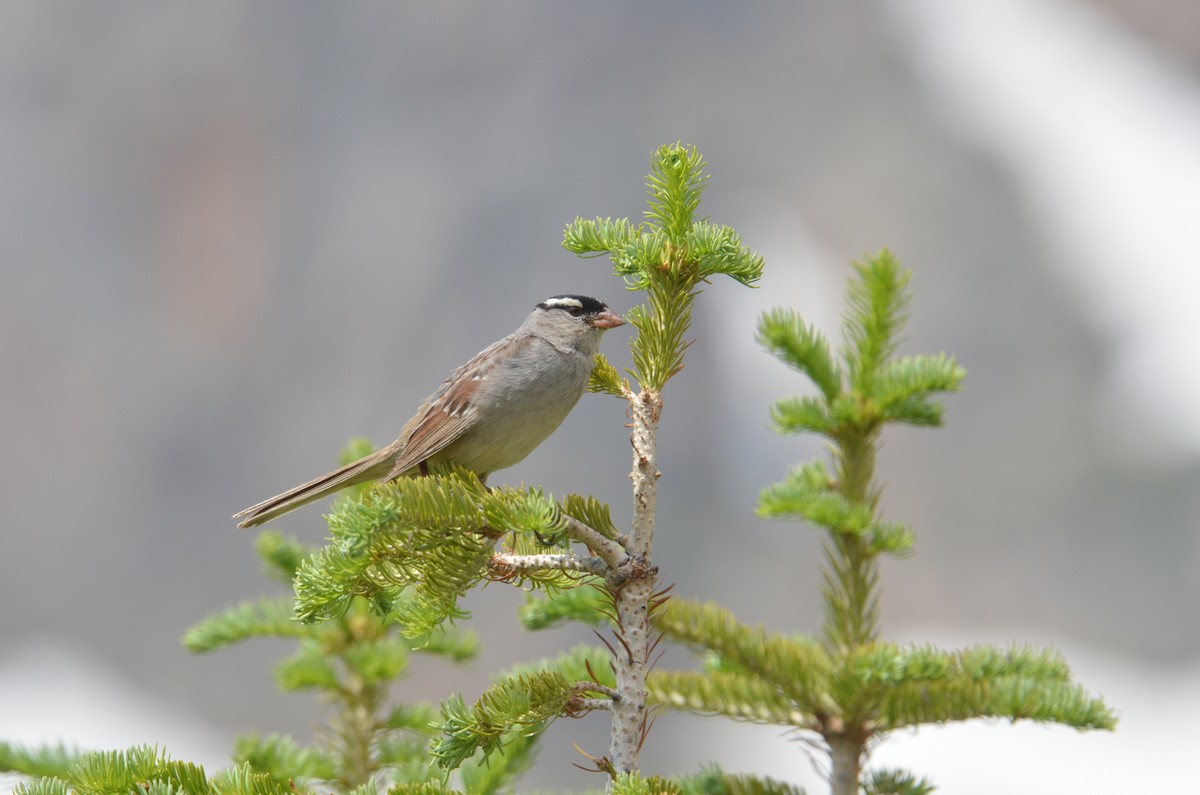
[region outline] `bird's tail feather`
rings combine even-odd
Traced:
[[[240,528],[254,527],[274,519],[304,505],[347,487],[378,479],[387,474],[392,467],[394,452],[387,447],[327,474],[252,506],[234,515]]]

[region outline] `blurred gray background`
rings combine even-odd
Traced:
[[[756,314],[772,305],[794,306],[836,338],[848,262],[887,245],[913,270],[914,310],[903,352],[952,352],[970,371],[965,393],[949,398],[946,429],[890,431],[880,465],[887,512],[915,527],[917,556],[884,564],[884,632],[902,640],[1053,642],[1125,716],[1121,732],[1105,737],[1042,729],[1003,757],[1008,728],[992,727],[920,768],[951,791],[1012,791],[1012,782],[1047,781],[1030,747],[1065,743],[1048,765],[1099,792],[1120,792],[1126,770],[1170,776],[1184,715],[1200,707],[1200,387],[1195,350],[1200,330],[1200,10],[1184,0],[895,0],[877,3],[82,3],[29,1],[0,4],[0,563],[0,737],[104,745],[152,741],[215,766],[238,731],[312,733],[321,706],[275,692],[269,669],[290,647],[267,641],[197,658],[178,644],[187,626],[222,606],[277,590],[260,576],[251,533],[234,529],[231,513],[330,468],[344,442],[359,434],[383,445],[451,368],[516,326],[537,300],[562,291],[597,295],[622,312],[634,303],[605,260],[577,260],[559,247],[562,226],[577,215],[641,216],[650,152],[679,138],[703,151],[713,176],[701,212],[736,229],[767,261],[761,290],[716,281],[700,300],[686,370],[670,385],[661,441],[659,564],[680,595],[717,600],[774,630],[811,631],[820,625],[817,533],[806,527],[753,518],[757,490],[823,449],[815,440],[775,438],[765,427],[769,402],[808,385],[753,345]],[[628,520],[628,446],[620,402],[589,395],[554,438],[501,479],[597,494]],[[811,772],[800,746],[777,733],[665,715],[647,745],[647,769],[680,772],[708,759],[801,780]],[[520,594],[493,585],[469,600],[487,655],[461,672],[418,663],[401,697],[474,696],[495,670],[587,638],[580,630],[529,636],[514,621]],[[530,785],[599,786],[574,768],[570,742],[603,751],[603,719],[559,722]],[[313,544],[324,538],[319,508],[306,508],[277,524]],[[607,335],[606,353],[627,365],[627,328]],[[900,748],[949,742],[934,730]]]

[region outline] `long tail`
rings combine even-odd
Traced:
[[[390,470],[393,464],[394,452],[389,446],[334,471],[261,502],[234,515],[240,528],[253,527],[272,520],[293,510],[344,488],[384,477]]]

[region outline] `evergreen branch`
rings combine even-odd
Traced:
[[[1050,721],[1080,728],[1112,729],[1117,721],[1111,710],[1072,681],[1069,669],[1056,651],[1016,647],[1005,649],[983,646],[948,652],[929,647],[899,648],[889,644],[881,644],[861,652],[854,664],[877,704],[881,721],[888,729],[924,723],[938,723],[988,717]]]
[[[608,253],[613,263],[614,271],[624,279],[630,289],[644,289],[648,281],[648,274],[663,261],[666,242],[663,232],[641,226],[635,227],[626,219],[598,218],[590,221],[578,218],[564,229],[563,247],[579,256],[591,256]]]
[[[399,637],[388,635],[378,637],[360,638],[341,652],[340,656],[349,672],[356,680],[356,686],[369,687],[384,685],[394,679],[401,677],[408,668],[409,645]]]
[[[886,360],[893,354],[899,342],[898,335],[907,318],[906,309],[909,299],[906,289],[910,274],[904,270],[890,252],[885,249],[878,254],[854,265],[857,277],[850,280],[848,287],[848,310],[844,319],[845,344],[842,355],[848,366],[850,383],[859,396],[873,395],[875,381]]]
[[[103,751],[84,754],[77,759],[64,779],[70,787],[80,793],[110,793],[140,790],[152,783],[166,784],[178,792],[210,792],[209,782],[202,767],[189,763],[172,761],[162,750],[154,746],[135,746],[123,751]],[[285,795],[282,790],[277,795]]]
[[[68,747],[62,743],[29,748],[0,740],[0,770],[13,772],[32,777],[65,777],[69,770],[84,753],[80,750]]]
[[[502,489],[487,491],[471,472],[435,468],[435,474],[425,478],[406,478],[369,489],[356,500],[341,500],[329,518],[333,543],[302,564],[295,579],[297,617],[307,622],[343,615],[354,595],[364,595],[402,622],[404,635],[421,637],[445,621],[467,616],[458,606],[459,597],[484,576],[494,541],[479,530],[500,521],[524,532],[558,531],[558,509],[539,493]]]
[[[429,743],[432,736],[431,726],[420,732],[390,732],[377,737],[371,746],[374,750],[376,763],[381,773],[386,771],[386,778],[394,782],[399,781],[416,783],[441,780],[445,775],[431,764],[428,753]],[[372,782],[382,777],[376,774],[371,777]],[[376,790],[372,789],[365,795],[376,795]],[[371,787],[372,783],[368,782],[362,786]]]
[[[478,635],[471,631],[462,631],[450,626],[442,625],[423,639],[414,651],[443,657],[455,662],[463,662],[476,658],[480,650],[480,641]]]
[[[726,773],[714,764],[707,767],[698,773],[677,780],[683,795],[805,795],[804,789],[768,777]]]
[[[584,695],[589,692],[611,694],[613,683],[605,651],[593,647],[577,646],[556,658],[543,660],[516,667],[503,679],[483,694],[473,706],[467,707],[461,696],[455,695],[442,704],[442,722],[436,727],[445,735],[435,742],[432,752],[440,767],[453,770],[480,750],[485,760],[514,740],[539,734],[548,724],[561,715],[575,715],[591,706]]]
[[[538,736],[513,736],[486,760],[469,759],[458,768],[464,791],[473,795],[492,795],[496,793],[510,791],[516,780],[531,767],[537,756],[538,744]]]
[[[286,537],[281,532],[268,530],[260,533],[255,543],[256,551],[264,565],[264,572],[278,580],[290,584],[303,560],[310,556],[317,549],[303,544],[293,538]]]
[[[644,213],[654,226],[662,230],[670,244],[677,249],[683,247],[693,222],[694,215],[709,177],[704,172],[705,162],[695,147],[684,147],[681,142],[659,147],[651,161],[651,173],[647,178],[646,186],[650,208]]]
[[[255,637],[274,637],[299,638],[311,635],[313,630],[294,621],[292,602],[286,598],[245,601],[234,607],[208,617],[189,628],[182,639],[183,644],[191,651],[201,653],[213,651]]]
[[[654,671],[647,677],[647,691],[649,700],[671,708],[707,715],[723,715],[732,719],[752,723],[778,725],[809,729],[818,728],[812,716],[796,709],[795,704],[776,687],[760,678],[740,673],[712,672]]]
[[[623,544],[619,531],[614,524],[611,518],[609,507],[593,497],[569,494],[562,500],[561,509],[567,516],[576,520],[606,538]],[[568,531],[571,525],[568,521]]]
[[[831,437],[835,435],[836,427],[830,415],[827,404],[822,399],[807,397],[786,397],[775,402],[770,409],[770,416],[773,430],[780,435],[790,435],[806,432],[811,432]]]
[[[579,256],[613,252],[624,248],[640,235],[640,228],[634,226],[625,218],[614,219],[609,217],[587,220],[577,216],[575,220],[564,228],[563,247]]]
[[[953,357],[940,353],[932,356],[926,355],[906,356],[886,363],[882,368],[874,384],[871,396],[886,409],[913,396],[925,396],[935,393],[957,392],[966,376],[966,372]]]
[[[12,795],[70,795],[71,791],[66,781],[60,778],[47,777],[30,780],[20,783],[12,790]]]
[[[317,690],[334,693],[339,692],[342,685],[332,657],[328,652],[324,645],[313,639],[306,639],[300,645],[299,649],[290,657],[277,664],[274,671],[275,680],[282,691],[289,692],[304,690]]]
[[[597,354],[595,358],[593,368],[590,375],[587,388],[589,392],[607,394],[620,398],[625,398],[630,390],[628,382],[620,376],[617,371],[603,354]]]
[[[931,394],[958,391],[966,375],[965,371],[954,359],[943,354],[933,356],[912,356],[889,362],[883,368],[873,386],[873,397],[879,406],[882,419],[921,426],[940,426],[943,408],[941,404],[928,399]]]
[[[387,795],[463,795],[462,791],[451,788],[440,782],[420,782],[414,783],[406,782],[396,784],[388,789]],[[352,793],[349,795],[369,795],[369,793]]]
[[[805,789],[772,778],[747,775],[730,775],[725,776],[725,795],[805,795]]]
[[[915,681],[944,679],[960,675],[976,680],[1009,676],[1028,677],[1038,681],[1063,683],[1071,680],[1070,670],[1060,655],[1052,649],[1041,650],[1018,645],[1004,649],[983,645],[952,651],[946,651],[929,645],[901,646],[890,643],[878,643],[857,651],[852,666],[860,672],[864,682],[888,688]]]
[[[823,603],[825,618],[823,631],[827,647],[843,654],[875,640],[878,626],[878,568],[876,556],[870,553],[868,544],[862,537],[849,535],[833,535],[823,543],[824,564],[821,568]],[[853,703],[853,691],[836,691],[835,700],[844,705]]]
[[[906,771],[893,769],[878,769],[870,772],[865,778],[863,785],[864,795],[929,795],[937,789],[924,777],[919,778]]]
[[[490,688],[469,708],[457,693],[442,704],[442,722],[438,728],[445,735],[434,743],[431,754],[443,769],[454,769],[481,750],[485,759],[501,746],[506,735],[517,734],[538,734],[554,719],[564,713],[573,698],[577,697],[571,684],[558,672],[549,671],[507,678]]]
[[[620,698],[613,702],[609,755],[595,764],[611,774],[635,770],[648,727],[645,700],[645,676],[652,652],[650,621],[653,614],[657,568],[651,562],[656,511],[657,457],[657,432],[663,404],[662,391],[667,381],[683,368],[693,305],[701,284],[720,272],[748,285],[761,275],[762,258],[742,246],[736,232],[695,217],[707,179],[704,161],[695,149],[678,142],[659,148],[653,155],[647,183],[649,206],[646,223],[636,230],[623,225],[619,240],[602,240],[596,225],[578,220],[563,233],[568,248],[590,254],[607,247],[615,270],[631,288],[644,291],[646,302],[627,313],[627,319],[636,331],[631,347],[638,392],[616,379],[614,373],[602,372],[599,389],[621,393],[629,403],[633,468],[631,476],[635,509],[630,534],[618,542],[627,555],[595,553],[608,564],[615,638],[625,653],[613,655]]]
[[[748,673],[759,677],[794,702],[796,710],[809,715],[827,713],[831,707],[824,694],[830,663],[828,655],[820,645],[811,639],[770,634],[760,627],[752,627],[739,623],[730,611],[710,603],[702,604],[687,600],[672,600],[659,621],[658,628],[668,636],[691,647],[709,650]]]
[[[269,775],[255,772],[247,763],[217,772],[212,778],[208,790],[213,795],[295,795],[292,788],[275,782]],[[205,791],[197,789],[186,789],[182,792],[193,793]]]
[[[644,777],[637,770],[618,774],[611,780],[608,792],[612,795],[684,795],[678,785],[671,781],[658,776]]]
[[[582,541],[602,557],[619,564],[627,557],[620,544],[604,535],[616,533],[606,508],[591,500],[569,497],[564,506],[598,522],[602,532],[588,526],[568,514],[539,490],[504,488],[485,490],[472,474],[451,470],[422,478],[405,479],[368,490],[355,499],[340,502],[329,519],[333,542],[301,565],[296,578],[296,615],[306,622],[343,615],[354,595],[363,595],[399,622],[406,637],[416,638],[467,614],[457,603],[467,590],[484,578],[520,579],[546,587],[566,588],[576,584],[564,571],[605,573],[606,567],[595,560],[545,552],[546,545],[561,546],[569,536]],[[513,533],[513,549],[494,553],[494,537],[503,532]]]
[[[828,402],[835,400],[842,391],[842,373],[834,361],[827,339],[814,327],[805,323],[795,311],[784,309],[773,309],[760,316],[757,335],[758,343],[783,362],[808,376],[819,389]]]
[[[667,381],[682,369],[687,342],[686,335],[691,323],[692,306],[697,293],[687,281],[667,282],[656,279],[645,287],[648,304],[635,307],[625,315],[638,332],[630,344],[637,379],[643,389],[660,392]]]
[[[556,627],[568,621],[575,621],[594,626],[611,623],[610,612],[612,608],[611,597],[599,587],[594,585],[560,591],[542,596],[530,594],[520,611],[520,620],[527,629],[535,630]]]
[[[740,237],[732,228],[701,221],[692,225],[687,233],[685,244],[688,258],[696,261],[696,271],[700,278],[706,280],[715,275],[727,275],[746,286],[750,286],[762,276],[763,258],[742,245]]]
[[[881,411],[880,418],[886,421],[902,423],[919,427],[939,427],[943,424],[944,406],[941,401],[932,401],[920,396],[912,396],[891,405]]]
[[[563,546],[562,536],[566,528],[566,520],[555,501],[536,488],[522,489],[507,487],[491,488],[481,502],[486,526],[495,530],[514,534],[518,537],[536,538],[540,546]]]
[[[430,705],[422,704],[406,704],[394,706],[383,721],[383,728],[395,730],[401,729],[411,731],[423,735],[431,736],[433,732],[433,723],[436,718],[435,712]]]
[[[670,249],[664,231],[653,229],[643,229],[642,233],[631,240],[629,244],[622,249],[613,251],[611,255],[615,273],[621,276],[630,290],[646,290],[666,268],[670,253]]]
[[[792,469],[783,482],[766,488],[761,492],[757,512],[763,518],[801,518],[815,525],[826,528],[833,532],[858,536],[864,534],[872,527],[873,515],[871,508],[859,502],[853,502],[840,492],[821,461],[813,461]]]
[[[1016,677],[1002,677],[986,683],[956,680],[902,686],[887,695],[881,705],[881,711],[888,716],[887,726],[892,729],[918,724],[968,720],[981,717],[1003,717],[1015,721],[1021,719],[1062,724],[1081,729],[1114,729],[1117,721],[1113,712],[1098,698],[1091,695],[1080,685],[1069,683],[1040,683]]]
[[[909,527],[899,522],[889,522],[877,521],[872,523],[868,533],[868,547],[872,553],[885,553],[897,556],[903,556],[910,553],[915,542],[914,535]]]
[[[585,644],[578,644],[554,657],[541,659],[514,666],[506,674],[511,677],[551,671],[561,674],[566,681],[577,683],[592,682],[596,687],[586,689],[592,692],[601,692],[611,696],[614,681],[610,663],[610,656],[606,649]]]
[[[278,786],[289,787],[294,780],[315,779],[326,781],[333,780],[337,775],[334,760],[326,754],[315,750],[301,748],[289,737],[277,734],[271,734],[264,737],[251,734],[239,736],[235,741],[232,759],[236,765],[247,764],[256,772],[268,775]]]

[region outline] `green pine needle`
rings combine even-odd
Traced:
[[[587,387],[589,392],[607,394],[620,398],[624,398],[629,390],[628,382],[620,376],[616,368],[612,366],[603,354],[597,354]]]
[[[292,738],[274,733],[263,737],[254,734],[240,735],[235,741],[232,759],[236,765],[248,764],[255,772],[269,775],[276,784],[287,787],[294,781],[310,779],[329,781],[336,777],[336,767],[332,758],[322,752],[301,748]]]
[[[942,353],[935,356],[909,356],[884,364],[872,387],[872,396],[885,420],[921,426],[935,426],[941,424],[942,406],[938,403],[928,401],[929,396],[938,393],[957,392],[967,373],[953,358]]]
[[[63,779],[46,777],[34,779],[18,784],[12,791],[13,795],[68,795],[71,791],[67,782]]]
[[[485,488],[471,472],[436,466],[430,477],[402,479],[370,488],[355,499],[339,501],[329,519],[333,542],[302,564],[295,579],[296,614],[302,621],[319,621],[343,615],[355,595],[364,596],[401,623],[404,636],[419,639],[446,623],[464,618],[469,614],[458,605],[463,595],[485,577],[497,533],[511,534],[516,552],[540,551],[565,544],[563,517],[557,503],[537,489]],[[521,581],[547,587],[569,587],[574,581],[559,571],[544,575],[524,574]]]
[[[234,607],[208,617],[189,628],[182,640],[185,647],[194,652],[210,652],[255,637],[289,637],[296,638],[308,636],[310,632],[294,620],[292,601],[286,598],[278,598],[244,602]]]
[[[383,724],[387,729],[404,729],[409,731],[432,735],[433,729],[432,725],[437,715],[436,711],[427,704],[422,703],[418,704],[403,704],[395,706],[384,719]]]
[[[586,220],[578,217],[564,229],[563,247],[580,256],[602,254],[623,249],[641,234],[640,228],[634,227],[626,218],[614,219],[609,217]]]
[[[662,230],[671,244],[676,247],[682,246],[693,223],[694,215],[709,177],[704,171],[706,163],[695,147],[686,147],[679,142],[658,148],[651,162],[651,173],[647,178],[646,186],[650,208],[645,214],[652,224]]]
[[[857,652],[851,667],[861,692],[873,694],[870,699],[878,704],[879,721],[888,729],[927,723],[938,723],[984,717],[1000,717],[1054,722],[1079,728],[1113,729],[1117,720],[1110,709],[1071,680],[1070,670],[1057,652],[1020,646],[1005,648],[978,646],[956,651],[944,651],[928,646],[904,647],[880,643]]]
[[[851,279],[848,288],[848,309],[844,319],[845,346],[842,353],[848,367],[850,383],[859,395],[871,395],[874,382],[882,365],[894,352],[899,342],[899,333],[907,319],[906,310],[910,298],[906,290],[910,275],[887,249],[854,265],[857,278]]]
[[[631,352],[635,367],[635,375],[643,388],[660,391],[668,380],[682,369],[686,349],[688,345],[686,336],[692,320],[692,307],[698,292],[686,283],[671,284],[655,281],[646,288],[647,304],[632,308],[625,316],[638,332],[631,343]]]
[[[394,785],[387,790],[387,795],[464,795],[461,791],[449,787],[441,782],[418,782],[416,783],[401,783]],[[356,792],[349,795],[357,795]]]
[[[536,759],[539,737],[535,735],[511,737],[485,760],[475,757],[464,762],[458,769],[465,792],[475,795],[492,795],[496,793],[513,791],[513,785],[532,765]]]
[[[334,659],[322,644],[314,640],[304,640],[294,654],[276,665],[274,672],[276,682],[283,692],[294,692],[304,690],[313,690],[336,693],[342,685]]]
[[[824,400],[808,396],[804,397],[788,397],[778,400],[770,409],[772,429],[780,435],[792,435],[804,432],[810,432],[832,437],[837,430]]]
[[[696,261],[696,270],[703,279],[722,274],[727,275],[746,286],[750,286],[761,277],[763,269],[763,258],[744,247],[738,234],[730,227],[711,224],[706,221],[701,221],[694,224],[687,233],[685,245],[688,256]]]
[[[569,494],[563,500],[561,506],[562,512],[595,530],[608,539],[615,539],[621,534],[611,519],[610,507],[593,497],[574,494]]]
[[[693,303],[700,286],[721,273],[749,287],[762,276],[763,258],[745,247],[734,230],[695,217],[708,176],[704,171],[705,162],[695,148],[676,143],[659,148],[653,155],[647,182],[649,209],[644,223],[635,227],[625,219],[597,218],[589,221],[578,217],[564,229],[563,246],[581,257],[609,253],[616,274],[622,278],[630,289],[646,292],[647,303],[628,312],[627,318],[637,332],[631,346],[635,366],[634,374],[642,388],[660,392],[667,380],[682,369]],[[622,381],[604,365],[594,375],[590,389],[623,396]]]
[[[520,610],[520,620],[527,629],[536,630],[556,627],[568,622],[578,622],[595,627],[610,622],[605,613],[612,610],[611,597],[600,587],[594,585],[563,590],[543,595],[529,594]]]
[[[697,774],[678,779],[683,795],[805,795],[805,790],[796,786],[767,777],[747,774],[727,774],[715,765],[710,765]]]
[[[276,531],[267,530],[261,533],[255,543],[256,551],[263,563],[265,572],[277,580],[290,584],[303,560],[310,556],[316,548],[305,545]]]
[[[255,772],[248,763],[226,769],[215,774],[210,783],[209,792],[213,795],[296,795],[292,787],[278,783],[268,774]],[[190,793],[203,790],[184,790]]]
[[[827,712],[831,708],[824,695],[830,662],[827,652],[816,641],[801,637],[790,637],[769,633],[760,627],[751,627],[738,622],[731,612],[712,603],[701,603],[680,599],[672,599],[656,625],[669,637],[694,648],[712,652],[741,671],[760,679],[764,685],[776,689],[793,702],[795,711],[808,715]]]
[[[485,692],[473,705],[468,707],[460,695],[456,694],[442,704],[442,720],[438,727],[444,735],[434,744],[433,754],[440,766],[446,769],[455,769],[480,751],[484,761],[517,738],[535,736],[564,712],[577,694],[574,688],[575,683],[591,681],[591,672],[600,677],[600,684],[611,687],[614,683],[607,650],[588,646],[578,646],[555,658],[538,661],[517,667]]]
[[[869,506],[850,501],[838,491],[823,462],[815,461],[794,468],[783,482],[764,489],[759,498],[758,514],[765,518],[800,518],[836,533],[862,535],[872,527],[873,513]]]
[[[61,743],[30,748],[0,740],[0,770],[14,772],[28,776],[51,777],[65,777],[69,770],[84,753],[77,749],[69,748]]]
[[[863,789],[864,795],[929,795],[937,789],[925,777],[917,777],[906,771],[895,769],[877,769],[867,774],[863,783]]]
[[[813,381],[827,401],[832,401],[840,394],[842,387],[842,375],[832,356],[828,342],[813,326],[805,324],[798,314],[791,310],[783,309],[773,309],[760,316],[757,335],[758,342],[772,354],[788,365],[804,373]]]
[[[210,785],[202,767],[189,763],[173,761],[157,746],[135,746],[123,751],[104,751],[85,754],[79,757],[64,779],[72,789],[81,793],[106,793],[144,790],[148,784],[156,784],[180,792],[210,792]]]
[[[438,656],[456,662],[466,662],[474,659],[480,654],[481,646],[479,637],[474,631],[462,630],[450,625],[443,625],[424,638],[415,639],[416,645],[413,651]]]
[[[675,709],[707,715],[720,715],[744,722],[785,726],[814,728],[811,716],[797,709],[792,700],[762,678],[741,673],[713,672],[652,671],[647,680],[647,691],[650,701]]]
[[[485,692],[470,708],[458,694],[442,703],[442,721],[439,727],[444,735],[433,744],[432,755],[443,769],[454,769],[478,752],[487,757],[501,747],[507,736],[514,734],[538,734],[551,721],[560,715],[573,695],[571,684],[561,673],[547,671],[513,677],[500,682]]]
[[[570,682],[581,682],[594,681],[592,674],[595,674],[599,684],[607,686],[615,686],[614,675],[611,669],[611,654],[606,648],[585,644],[580,644],[566,650],[555,657],[545,658],[513,666],[506,675],[510,677],[549,671],[557,672]]]
[[[610,795],[684,795],[678,784],[658,776],[643,777],[639,771],[618,774],[611,782]]]

